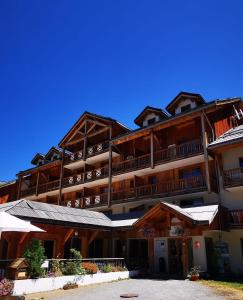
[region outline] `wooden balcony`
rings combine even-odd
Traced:
[[[108,202],[108,195],[107,193],[103,193],[103,194],[87,196],[85,196],[79,199],[65,201],[63,204],[64,206],[78,208],[87,208],[99,206],[107,206]]]
[[[76,185],[83,185],[90,182],[108,177],[108,168],[106,167],[102,167],[104,168],[100,168],[93,170],[92,170],[79,174],[77,174],[63,178],[62,181],[62,189],[70,187],[74,187]],[[39,185],[38,190],[35,186],[25,190],[21,191],[21,197],[25,197],[33,195],[37,194],[41,194],[53,191],[58,191],[60,184],[60,180],[57,180],[47,183]]]
[[[243,210],[233,210],[229,211],[229,222],[231,227],[243,227]]]
[[[96,145],[88,146],[85,155],[84,154],[83,150],[78,151],[74,153],[73,153],[65,158],[64,164],[67,168],[74,169],[80,167],[81,167],[85,164],[84,157],[87,161],[87,163],[97,162],[97,160],[100,160],[99,157],[102,159],[104,156],[100,155],[106,153],[108,154],[104,158],[108,158],[109,145],[109,141],[105,141],[97,144]],[[98,156],[98,158],[93,158],[91,157],[96,157],[94,156]]]
[[[144,198],[151,197],[155,198],[164,197],[168,197],[181,194],[191,193],[198,192],[206,190],[206,184],[202,176],[196,176],[198,177],[193,177],[186,179],[173,180],[164,182],[160,182],[156,184],[141,186],[134,188],[126,189],[128,190],[114,191],[112,194],[112,204],[119,203],[125,201],[131,201],[138,200]]]
[[[174,145],[165,149],[158,150],[154,154],[154,164],[157,165],[163,164],[172,161],[190,157],[190,156],[194,156],[203,152],[203,148],[201,140],[195,140],[190,142],[184,143],[180,145]],[[141,156],[128,160],[113,164],[112,169],[112,175],[116,175],[137,170],[151,167],[151,153]]]
[[[223,176],[224,186],[225,188],[236,187],[243,186],[243,168],[237,168],[235,169],[226,170],[223,172]]]

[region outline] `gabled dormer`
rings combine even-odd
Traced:
[[[138,115],[134,121],[138,126],[143,127],[148,126],[161,120],[168,118],[168,114],[164,111],[161,109],[148,106],[146,106],[142,112]]]
[[[51,147],[50,149],[45,156],[45,159],[48,161],[54,161],[60,159],[61,159],[62,152],[61,151],[61,150],[55,147]]]
[[[68,132],[64,137],[59,144],[59,148],[64,148],[72,152],[81,148],[86,136],[88,138],[87,142],[87,146],[97,143],[99,143],[102,141],[106,141],[118,135],[129,132],[131,131],[128,128],[119,122],[111,118],[99,115],[85,111],[78,120]]]
[[[40,166],[45,164],[45,155],[38,153],[37,153],[32,160],[31,163],[36,166]]]
[[[200,94],[184,92],[180,92],[167,106],[166,109],[171,115],[175,115],[189,111],[195,108],[204,104],[205,104],[205,101]]]

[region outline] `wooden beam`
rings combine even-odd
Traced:
[[[74,229],[72,228],[68,230],[65,235],[63,239],[62,244],[64,245],[73,234],[74,233]]]
[[[62,200],[62,183],[64,171],[64,166],[65,152],[65,148],[64,148],[62,153],[61,166],[60,174],[59,185],[59,192],[58,201],[58,205],[60,205]]]
[[[151,131],[150,136],[150,154],[151,164],[151,168],[154,169],[154,136],[153,131]]]
[[[88,244],[89,246],[92,242],[97,236],[100,231],[101,230],[95,230],[95,232],[94,230],[90,236],[89,236],[88,240]]]
[[[21,195],[21,190],[22,180],[22,176],[19,176],[18,193],[17,191],[17,200],[20,199]]]
[[[209,172],[209,162],[207,150],[207,146],[208,142],[207,138],[207,134],[205,126],[205,117],[203,113],[201,113],[201,129],[203,141],[204,159],[205,164],[206,182],[207,188],[209,193],[211,193],[210,175]]]
[[[112,127],[110,127],[109,138],[109,163],[108,180],[108,207],[112,206],[111,205],[112,199],[112,144],[111,140],[112,136]]]
[[[38,196],[39,182],[40,175],[40,171],[38,170],[37,174],[37,178],[36,189],[36,193],[35,191],[36,196]]]

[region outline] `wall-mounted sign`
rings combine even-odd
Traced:
[[[196,240],[194,243],[194,247],[198,249],[199,247],[200,249],[201,245],[200,241]]]
[[[172,236],[182,236],[184,234],[184,230],[182,226],[181,225],[177,225],[175,226],[171,226],[171,228],[169,232],[169,235]]]

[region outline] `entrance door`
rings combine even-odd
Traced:
[[[137,268],[146,268],[148,265],[148,241],[144,239],[129,239],[129,261],[128,263],[130,267]]]
[[[183,271],[182,252],[182,240],[180,239],[168,239],[168,246],[169,264],[169,273],[176,275],[183,275]]]
[[[162,274],[166,272],[167,270],[166,264],[168,255],[167,248],[167,241],[164,239],[154,240],[154,258],[155,266],[154,264],[156,274]]]

